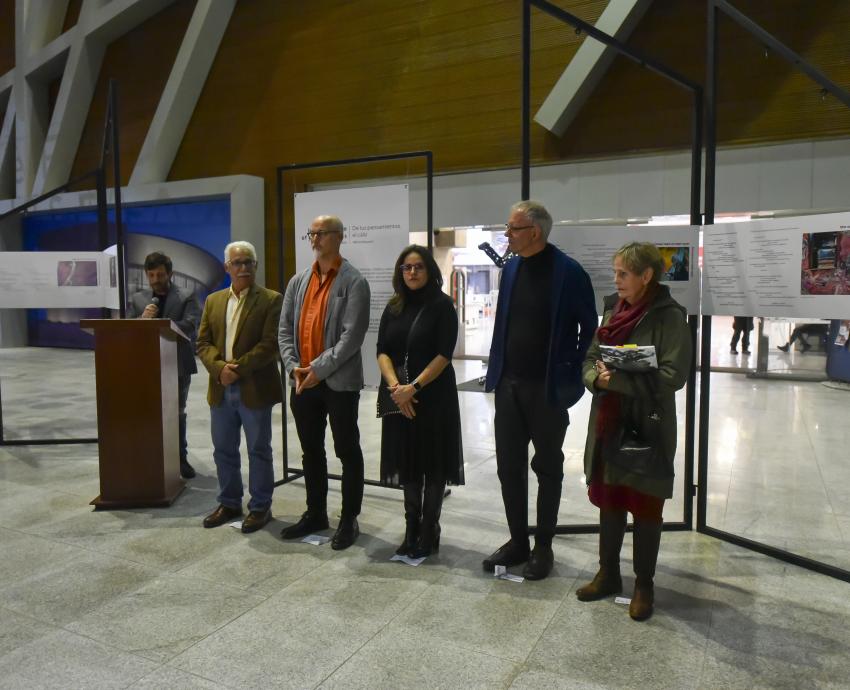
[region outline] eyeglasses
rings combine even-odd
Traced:
[[[339,231],[333,230],[324,230],[318,231],[308,230],[304,238],[311,241],[317,238],[321,238],[329,234],[335,234]]]
[[[252,259],[246,259],[244,260],[238,259],[234,260],[228,260],[228,265],[238,268],[246,268],[253,267],[257,262]]]
[[[518,226],[514,226],[510,223],[506,223],[505,228],[506,232],[514,232],[535,227],[534,225]]]
[[[400,268],[403,273],[410,273],[414,271],[421,272],[425,270],[425,265],[422,263],[414,263],[412,264],[404,264],[400,265]]]

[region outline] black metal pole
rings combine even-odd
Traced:
[[[119,295],[119,318],[126,318],[126,284],[125,261],[125,238],[122,217],[120,156],[119,147],[120,133],[118,111],[118,84],[116,79],[109,79],[109,100],[108,104],[111,134],[111,149],[113,164],[114,207],[115,217],[118,291]]]
[[[433,222],[433,154],[429,150],[426,155],[426,203],[427,207],[426,211],[427,215],[427,247],[429,251],[433,252]]]
[[[522,79],[521,128],[521,199],[527,201],[530,197],[530,87],[531,9],[530,0],[523,0],[522,9]]]
[[[706,147],[705,180],[705,217],[704,222],[706,226],[714,225],[715,207],[716,126],[717,26],[718,13],[714,0],[708,0],[707,30],[706,91],[706,129],[705,133]],[[706,528],[708,484],[708,459],[710,404],[711,334],[711,316],[703,316],[700,355],[700,401],[698,455],[698,473],[697,530],[702,531]]]

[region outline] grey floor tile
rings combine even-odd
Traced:
[[[176,576],[163,576],[128,594],[114,598],[80,619],[67,625],[67,629],[159,663],[167,661],[262,602],[264,598],[208,582],[198,583],[187,578]]]
[[[118,596],[136,590],[157,576],[156,571],[137,564],[89,552],[82,552],[69,560],[59,561],[43,568],[38,573],[5,586],[0,592],[0,606],[51,624],[64,625],[76,620]]]
[[[0,688],[19,690],[23,688],[55,688],[61,690],[72,688],[123,688],[155,670],[158,665],[152,662],[78,635],[60,630],[33,641],[0,658]]]
[[[519,667],[511,662],[475,651],[416,630],[385,629],[360,649],[322,684],[321,688],[396,688],[400,689],[435,688],[479,688],[486,689],[506,687]]]
[[[391,629],[401,628],[411,633],[417,631],[478,652],[516,662],[523,662],[538,638],[542,629],[553,616],[570,585],[557,576],[538,582],[515,583],[497,579],[483,574],[476,578],[447,575],[433,585],[392,623]]]
[[[214,682],[168,666],[162,666],[129,686],[130,690],[159,690],[168,689],[191,690],[217,690],[224,687]]]
[[[0,619],[2,623],[0,627],[0,659],[10,652],[31,642],[44,637],[56,631],[56,627],[51,625],[40,622],[28,616],[22,615],[8,609],[0,609]]]
[[[578,680],[571,676],[559,674],[536,668],[524,667],[517,675],[509,687],[513,690],[608,690],[611,686],[604,684],[590,681]],[[621,684],[618,688],[625,688]]]

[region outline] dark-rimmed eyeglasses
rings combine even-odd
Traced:
[[[303,238],[311,241],[317,238],[322,238],[327,235],[331,234],[335,234],[339,231],[333,230],[324,230],[318,231],[308,230]]]
[[[424,263],[411,263],[407,264],[401,264],[399,268],[404,273],[410,273],[415,271],[420,272],[424,271],[425,267]]]
[[[506,232],[514,232],[522,230],[529,229],[535,227],[534,225],[518,226],[514,226],[510,223],[506,223],[504,227]]]
[[[252,259],[235,259],[227,261],[228,265],[238,268],[249,268],[254,266],[257,262]]]

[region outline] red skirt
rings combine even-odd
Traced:
[[[663,521],[662,515],[665,499],[647,494],[627,486],[606,484],[604,480],[604,463],[600,455],[601,440],[597,438],[596,451],[593,467],[593,472],[588,490],[588,495],[592,504],[603,510],[631,512],[636,520],[659,523]]]

